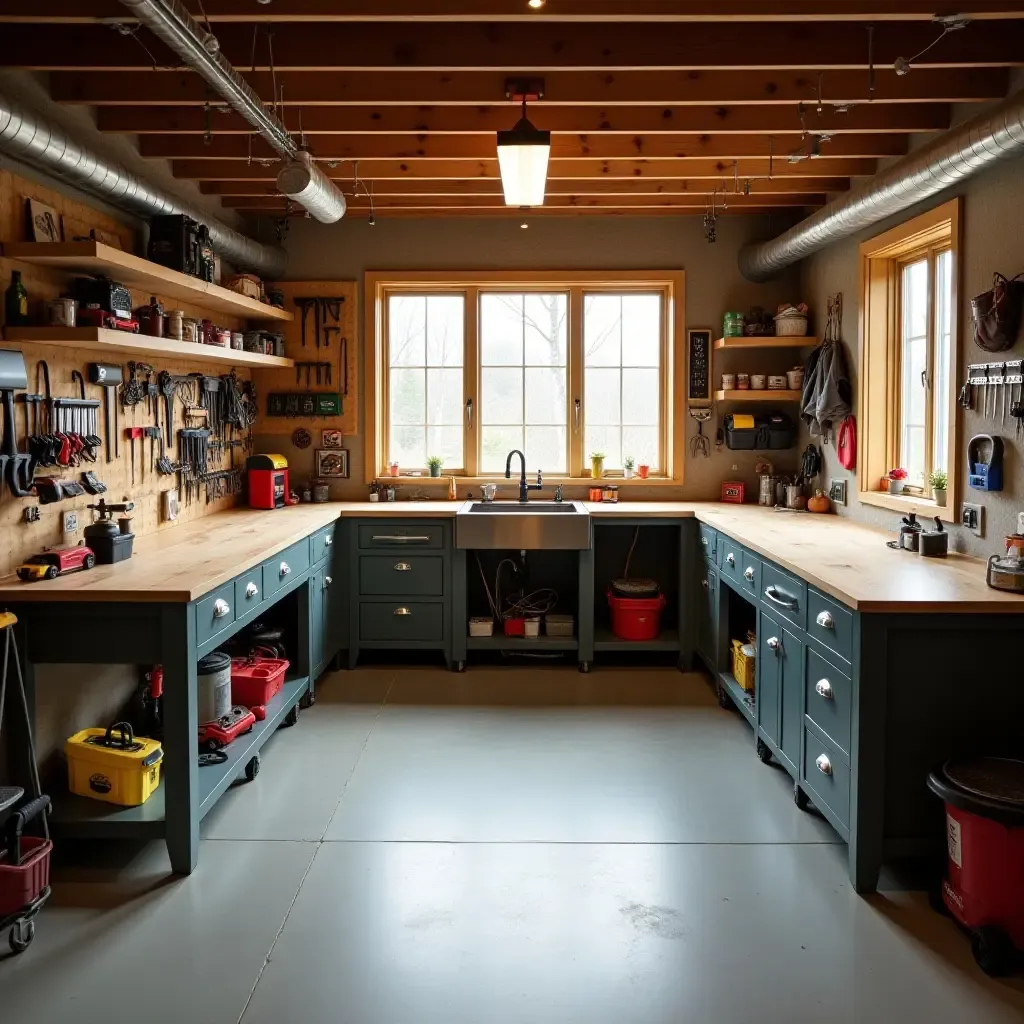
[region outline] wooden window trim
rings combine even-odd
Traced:
[[[620,486],[677,487],[683,484],[686,415],[684,374],[676,369],[685,366],[685,273],[681,271],[649,271],[368,271],[364,276],[365,317],[364,328],[365,365],[364,388],[366,399],[365,475],[367,484],[386,475],[384,443],[387,435],[387,392],[386,301],[389,291],[462,292],[466,295],[466,395],[475,399],[472,424],[464,414],[465,473],[457,474],[460,483],[478,483],[494,479],[494,474],[480,476],[477,462],[479,410],[479,367],[477,330],[479,295],[482,290],[537,290],[544,287],[569,291],[569,351],[568,355],[570,463],[568,476],[545,476],[547,483],[583,485],[588,478],[580,474],[589,462],[581,453],[580,436],[585,427],[585,402],[581,361],[583,292],[597,290],[624,292],[661,292],[664,296],[662,390],[662,445],[665,473],[645,480],[610,477]],[[584,398],[583,415],[577,429],[572,402],[575,394]],[[425,477],[401,477],[400,482],[422,485],[431,482]]]
[[[864,242],[859,246],[859,329],[860,371],[857,476],[859,502],[903,513],[911,512],[952,523],[957,522],[961,488],[959,461],[961,419],[957,399],[960,347],[960,292],[963,203],[959,197]],[[948,467],[947,505],[941,508],[925,494],[891,495],[881,489],[881,481],[899,458],[900,363],[902,328],[900,267],[927,253],[932,264],[939,253],[949,250],[952,254],[950,345],[951,372],[945,397],[950,413],[947,435]],[[929,297],[929,331],[934,313],[934,296]]]

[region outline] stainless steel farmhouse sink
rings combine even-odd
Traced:
[[[590,516],[583,504],[575,501],[557,502],[494,502],[472,501],[464,504],[456,514],[455,533],[456,547],[462,549],[493,550],[584,550],[590,547]]]

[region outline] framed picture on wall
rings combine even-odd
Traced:
[[[28,198],[26,204],[28,226],[27,230],[28,240],[38,243],[59,243],[63,241],[63,234],[60,216],[55,209],[34,199]]]
[[[348,457],[349,453],[347,449],[316,449],[316,477],[328,479],[347,479],[349,475]]]
[[[322,447],[328,449],[343,449],[343,434],[341,430],[333,429],[322,429]]]

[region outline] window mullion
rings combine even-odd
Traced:
[[[466,475],[473,477],[479,475],[480,454],[479,447],[481,432],[479,426],[480,419],[479,384],[480,380],[479,359],[479,288],[470,287],[465,290],[464,325],[463,446]],[[468,415],[466,403],[472,401],[472,416]]]
[[[566,399],[567,442],[569,446],[569,474],[572,478],[581,476],[584,464],[585,410],[583,352],[584,320],[584,293],[582,287],[576,286],[569,289],[568,332],[568,349],[567,353],[569,382]],[[577,421],[575,409],[579,400],[580,415]]]
[[[936,250],[932,248],[928,251],[927,264],[926,377],[928,383],[925,407],[925,439],[924,450],[925,454],[923,487],[926,494],[928,490],[928,477],[934,466],[934,456],[935,392],[936,342],[935,333],[937,322],[935,314],[936,292]]]

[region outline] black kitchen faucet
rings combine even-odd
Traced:
[[[531,490],[539,490],[543,488],[542,470],[537,471],[537,485],[528,485],[526,475],[526,462],[524,453],[519,450],[513,450],[507,456],[505,476],[509,480],[511,477],[511,465],[513,456],[518,455],[521,461],[521,473],[519,487],[519,501],[525,504],[528,500],[528,492]]]

